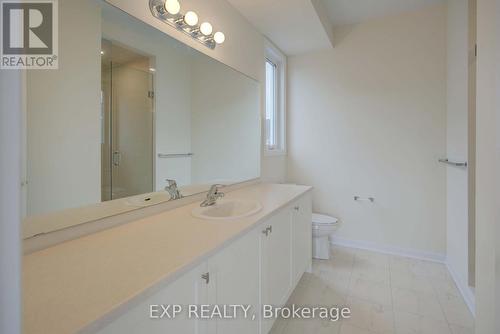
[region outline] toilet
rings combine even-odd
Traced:
[[[327,260],[330,256],[330,245],[329,236],[335,232],[339,228],[339,223],[338,219],[333,217],[321,214],[313,213],[312,218],[312,234],[313,258],[318,259],[322,259]]]

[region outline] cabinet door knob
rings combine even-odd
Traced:
[[[294,209],[294,210],[299,211],[300,207],[299,206],[295,206]]]
[[[269,229],[267,227],[266,229],[261,232],[266,235],[267,237],[269,233]]]
[[[207,273],[201,275],[201,278],[205,280],[206,284],[209,284],[210,279],[210,275],[208,271]]]
[[[267,229],[269,232],[270,233],[272,233],[272,226],[269,226]]]

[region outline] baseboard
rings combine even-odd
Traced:
[[[460,280],[458,276],[455,272],[451,267],[447,261],[445,264],[460,293],[462,296],[473,317],[475,317],[475,298],[474,294],[469,286],[465,283]]]
[[[418,250],[382,245],[376,243],[364,241],[346,239],[344,238],[334,237],[330,239],[330,244],[344,247],[360,249],[387,254],[412,258],[422,260],[430,261],[444,264],[447,268],[451,276],[463,298],[472,315],[475,316],[475,298],[473,293],[469,287],[458,279],[458,277],[446,261],[446,254],[427,252]]]
[[[337,237],[333,237],[330,241],[332,245],[344,246],[345,247],[361,249],[382,253],[399,256],[407,257],[422,260],[424,260],[446,264],[446,256],[445,254],[429,252],[411,249],[392,246],[384,245],[379,245],[381,244],[365,241],[353,240],[342,238]]]

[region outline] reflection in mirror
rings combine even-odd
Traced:
[[[101,87],[101,177],[102,190],[101,201],[107,201],[150,192],[154,191],[153,176],[153,128],[154,124],[153,117],[153,75],[154,71],[153,62],[150,56],[140,54],[103,38],[101,52],[102,56]]]
[[[60,61],[58,70],[28,71],[26,83],[25,142],[23,191],[25,224],[24,236],[28,237],[171,200],[172,191],[167,180],[175,181],[182,197],[209,190],[211,183],[230,184],[258,178],[260,171],[260,145],[259,86],[256,81],[198,52],[144,23],[104,3],[70,0],[60,6]]]

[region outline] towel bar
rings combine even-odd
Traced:
[[[191,153],[187,153],[171,154],[160,154],[162,153],[158,154],[158,158],[176,158],[187,157],[191,157],[195,154]]]
[[[468,163],[466,162],[455,162],[451,161],[448,159],[439,159],[439,162],[453,166],[458,167],[467,167],[468,165]]]

